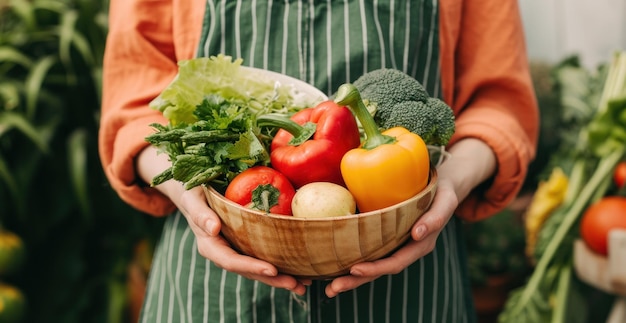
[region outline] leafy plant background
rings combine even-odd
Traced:
[[[8,277],[0,277],[0,281],[18,287],[26,297],[26,309],[22,322],[130,322],[132,297],[129,268],[140,263],[144,269],[149,261],[149,248],[160,232],[161,220],[140,213],[121,202],[111,189],[102,171],[97,149],[97,139],[101,93],[101,67],[107,29],[108,0],[0,0],[0,227],[20,235],[26,249],[26,257],[20,271]],[[533,65],[533,75],[541,109],[542,125],[537,159],[533,163],[523,192],[532,191],[542,177],[542,172],[561,138],[559,131],[565,129],[558,100],[552,82],[554,66]],[[490,247],[500,247],[496,251],[519,257],[523,252],[523,239],[507,230],[494,230],[492,225],[503,225],[517,233],[521,232],[515,217],[501,217],[471,227],[473,235],[506,233],[505,243],[489,243]],[[514,256],[508,262],[494,264],[479,256],[471,263],[479,278],[497,271],[512,272],[511,268],[521,268],[520,276],[527,274]],[[483,254],[483,250],[470,244],[470,257]],[[137,259],[136,249],[143,250],[143,259]]]
[[[101,67],[107,29],[107,0],[0,0],[0,221],[4,229],[17,233],[22,239],[26,250],[26,258],[19,272],[0,279],[19,288],[25,296],[27,305],[23,322],[123,322],[129,319],[128,311],[127,274],[129,265],[134,261],[134,248],[141,243],[154,241],[160,232],[160,220],[135,211],[119,200],[109,186],[101,168],[97,148],[97,137],[101,92]]]

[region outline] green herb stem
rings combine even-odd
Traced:
[[[614,168],[624,155],[625,150],[616,150],[601,160],[597,168],[587,183],[581,191],[579,196],[573,203],[565,215],[561,224],[553,236],[553,238],[547,246],[544,253],[539,260],[523,292],[519,301],[516,305],[517,312],[522,310],[531,299],[534,293],[538,290],[544,274],[551,263],[555,255],[569,231],[577,221],[581,213],[587,205],[589,201],[605,178],[611,175]]]
[[[585,176],[586,172],[586,159],[579,159],[575,161],[570,172],[569,181],[567,190],[566,195],[561,205],[570,205],[578,196],[580,191],[584,186],[586,178]]]
[[[570,293],[571,285],[572,272],[572,268],[571,263],[567,263],[559,268],[558,282],[556,292],[556,298],[557,302],[555,305],[555,312],[552,318],[551,323],[565,323],[565,320],[568,307],[567,306],[567,300]]]
[[[596,200],[606,195],[609,188],[613,170],[626,154],[626,148],[623,137],[615,135],[614,128],[624,127],[615,121],[612,114],[623,110],[624,104],[615,100],[626,95],[626,51],[615,55],[608,70],[600,98],[592,118],[580,131],[573,166],[569,171],[570,181],[566,197],[560,207],[553,212],[551,216],[559,220],[558,224],[550,228],[550,237],[546,241],[542,252],[538,252],[538,260],[534,270],[526,284],[509,299],[504,311],[500,316],[500,320],[513,320],[523,322],[533,322],[542,321],[561,322],[565,319],[564,307],[566,307],[571,281],[567,281],[572,274],[572,246],[569,238],[575,233],[573,229],[578,222],[586,207]],[[558,297],[556,307],[550,306],[549,298],[553,296]],[[550,319],[538,320],[540,312],[549,315]],[[555,273],[559,276],[557,285],[553,286],[551,282],[558,278],[552,277]]]
[[[194,144],[215,142],[226,141],[232,142],[235,141],[240,137],[239,133],[223,130],[202,130],[204,131],[188,132],[181,136],[180,140],[189,145],[194,145]]]
[[[609,101],[617,97],[623,96],[626,91],[626,52],[619,52],[614,55],[612,63],[612,68],[609,70],[605,84],[605,88],[601,96],[599,106],[599,113],[606,111]]]
[[[225,172],[224,167],[220,165],[216,166],[207,168],[202,171],[197,173],[192,177],[184,183],[184,188],[188,190],[197,186],[208,183],[217,178]]]

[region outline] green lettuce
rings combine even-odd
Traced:
[[[204,58],[196,58],[179,62],[179,71],[176,77],[161,94],[150,103],[151,108],[161,111],[173,126],[182,123],[192,124],[198,120],[194,112],[197,106],[201,104],[207,94],[211,93],[222,97],[228,100],[250,108],[257,113],[282,111],[286,112],[289,107],[301,104],[293,101],[293,89],[289,86],[281,86],[274,80],[269,79],[258,70],[241,66],[243,59],[237,59],[233,61],[232,56],[221,55]]]
[[[147,142],[159,148],[160,153],[166,153],[172,163],[171,167],[153,178],[151,185],[155,186],[172,179],[182,182],[185,188],[190,189],[198,185],[209,184],[215,187],[224,187],[232,178],[245,169],[257,165],[266,165],[270,164],[269,146],[276,129],[260,127],[256,124],[257,116],[268,113],[277,113],[288,115],[308,106],[312,106],[321,100],[310,94],[304,95],[291,80],[281,83],[285,78],[279,74],[241,66],[242,59],[233,60],[230,56],[219,55],[206,58],[197,58],[180,62],[178,75],[161,94],[150,103],[151,108],[161,111],[169,121],[167,125],[151,124],[156,132],[146,137]]]

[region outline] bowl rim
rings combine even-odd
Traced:
[[[271,213],[267,213],[257,210],[244,207],[228,199],[213,187],[209,185],[203,185],[203,188],[212,194],[217,196],[226,204],[230,206],[243,209],[248,213],[272,218],[277,220],[292,221],[323,222],[337,220],[344,220],[365,217],[382,214],[392,209],[395,209],[407,204],[411,203],[415,200],[419,199],[433,190],[435,190],[438,183],[438,176],[436,167],[431,167],[429,171],[429,182],[421,191],[412,197],[406,200],[384,208],[367,212],[329,217],[296,217],[289,215],[284,215]]]
[[[301,93],[310,100],[319,100],[320,102],[329,99],[328,95],[313,85],[295,77],[270,70],[249,66],[241,65],[240,68],[245,71],[248,71],[252,73],[257,73],[261,76],[267,76],[272,82],[273,80],[275,89],[281,86],[290,86],[292,90],[296,91],[296,94]],[[297,97],[294,97],[294,101],[296,101]]]

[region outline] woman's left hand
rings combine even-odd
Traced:
[[[336,278],[326,286],[326,295],[332,298],[342,292],[357,288],[359,286],[372,281],[383,275],[399,273],[414,262],[434,250],[438,236],[452,216],[458,204],[457,196],[450,182],[444,179],[439,181],[436,194],[430,209],[420,217],[411,229],[411,239],[402,247],[388,257],[371,262],[358,263],[351,267],[349,275]]]
[[[496,167],[496,158],[489,146],[480,140],[472,138],[467,138],[459,141],[449,149],[450,157],[437,169],[438,175],[438,187],[430,209],[419,218],[411,229],[411,239],[403,246],[388,257],[373,261],[356,264],[351,267],[349,275],[336,278],[327,285],[325,291],[327,296],[332,298],[342,292],[350,290],[372,281],[384,275],[399,273],[417,260],[433,251],[440,233],[452,217],[460,204],[474,188],[494,174]]]

